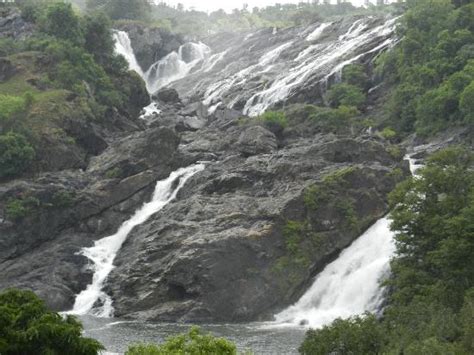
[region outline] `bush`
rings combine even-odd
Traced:
[[[11,199],[7,201],[6,210],[6,215],[10,220],[17,221],[21,220],[26,217],[30,215],[40,206],[40,202],[37,198],[33,197],[28,197],[21,199]]]
[[[396,131],[389,127],[385,127],[381,132],[380,134],[384,139],[391,140],[395,138],[396,138],[397,134]]]
[[[97,340],[82,337],[82,325],[73,316],[68,316],[64,319],[59,314],[49,311],[43,302],[33,292],[10,289],[0,294],[0,354],[64,354],[87,355],[97,354],[104,348]]]
[[[26,106],[26,99],[20,96],[4,95],[0,95],[0,132],[4,132],[9,129],[10,129],[13,123],[12,121],[16,115],[21,113],[25,110]]]
[[[0,135],[0,178],[15,176],[27,170],[35,155],[35,151],[23,135],[11,132],[10,132],[5,135]]]
[[[342,81],[348,84],[359,87],[360,89],[364,91],[368,89],[370,85],[369,79],[366,73],[365,74],[364,66],[360,64],[351,64],[353,65],[348,65],[343,68],[342,75]]]
[[[333,85],[327,93],[327,98],[331,106],[335,108],[341,106],[352,106],[360,108],[365,103],[366,97],[360,88],[354,85],[343,83]]]
[[[223,338],[214,337],[210,334],[205,334],[197,327],[192,327],[188,333],[170,337],[162,345],[144,344],[131,345],[124,355],[157,355],[180,354],[213,355],[217,354],[222,355],[237,355],[236,345]]]
[[[355,317],[347,320],[337,319],[332,324],[321,329],[313,330],[308,331],[302,344],[299,349],[300,354],[311,355],[344,354],[365,355],[380,354],[387,341],[384,334],[379,324],[373,315],[367,315],[363,317]]]
[[[354,107],[344,106],[340,106],[336,109],[328,108],[324,108],[318,107],[309,117],[312,121],[315,124],[319,127],[324,131],[329,132],[339,133],[345,131],[349,129],[351,125],[351,119],[359,114],[359,111]]]
[[[274,133],[278,135],[282,133],[284,129],[288,126],[288,122],[286,116],[283,112],[279,111],[268,111],[256,118],[263,123],[265,127]]]

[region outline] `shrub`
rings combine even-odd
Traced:
[[[308,331],[302,344],[299,349],[300,354],[311,355],[344,354],[353,354],[362,355],[379,354],[386,343],[386,338],[379,324],[373,315],[366,315],[363,317],[355,317],[347,320],[337,319],[330,326],[325,326],[321,329],[313,330]]]
[[[360,88],[354,85],[343,83],[333,85],[327,93],[327,98],[331,106],[336,108],[342,105],[347,106],[352,106],[360,108],[365,103],[366,97]]]
[[[268,111],[258,117],[258,120],[262,122],[264,126],[277,135],[282,133],[284,129],[288,126],[288,122],[286,116],[283,112],[279,111]]]
[[[37,198],[33,197],[27,197],[22,199],[12,199],[8,200],[6,207],[6,215],[9,219],[14,221],[18,221],[32,214],[34,210],[38,208],[40,204],[40,202]]]
[[[20,113],[25,110],[26,106],[26,102],[24,97],[19,96],[5,95],[0,95],[0,131],[5,131],[11,124],[10,120],[16,115]]]
[[[365,72],[363,65],[359,64],[351,64],[353,65],[348,65],[343,68],[342,75],[342,81],[348,84],[359,87],[363,91],[367,90],[370,85],[368,76]]]
[[[104,348],[97,340],[82,337],[82,325],[72,316],[63,317],[56,313],[48,310],[43,301],[30,291],[23,291],[10,289],[0,294],[0,354],[65,354],[88,355],[98,354]]]
[[[214,337],[210,334],[205,334],[197,327],[192,327],[188,333],[169,337],[162,345],[144,344],[139,344],[130,346],[124,355],[157,355],[180,354],[188,354],[211,355],[217,354],[222,355],[236,355],[237,352],[235,344],[223,338]]]
[[[344,106],[340,106],[336,109],[328,108],[319,108],[308,117],[313,121],[314,125],[315,124],[323,130],[336,133],[347,130],[350,126],[351,122],[351,119],[359,114],[359,111],[354,107]]]
[[[380,134],[383,138],[387,140],[391,140],[395,138],[397,135],[396,131],[389,127],[385,127],[381,132]]]
[[[35,151],[23,135],[11,132],[10,132],[5,135],[0,135],[0,178],[15,176],[25,171],[29,166],[35,155]]]

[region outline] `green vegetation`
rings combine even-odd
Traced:
[[[211,355],[215,354],[224,355],[236,355],[237,353],[236,346],[227,339],[215,337],[210,334],[205,334],[197,327],[192,327],[188,333],[169,337],[162,345],[145,344],[131,345],[125,354],[128,355],[159,355],[178,354],[201,355]]]
[[[5,355],[12,354],[66,354],[89,355],[97,354],[103,347],[98,341],[82,337],[82,325],[73,316],[68,316],[64,319],[59,314],[49,311],[43,302],[32,291],[6,290],[0,294],[0,353]]]
[[[299,349],[300,354],[311,355],[342,354],[373,355],[380,354],[383,347],[386,343],[385,335],[382,330],[376,319],[373,315],[367,315],[363,317],[355,317],[348,320],[337,319],[329,326],[325,326],[321,329],[317,330],[309,330],[306,335],[305,339]]]
[[[369,89],[370,85],[370,80],[367,74],[366,74],[364,66],[361,64],[351,64],[344,67],[342,71],[342,82],[346,83],[350,85],[355,86],[359,88],[364,92]]]
[[[387,282],[391,289],[383,318],[377,322],[372,316],[343,321],[339,320],[327,327],[309,332],[300,350],[304,354],[350,353],[357,354],[472,354],[474,350],[474,260],[472,256],[474,252],[474,172],[472,168],[474,161],[473,153],[457,146],[440,151],[428,159],[426,167],[420,170],[420,177],[409,179],[398,186],[390,196],[390,201],[397,252],[391,264],[393,276]]]
[[[27,197],[11,199],[7,201],[6,210],[5,210],[7,218],[8,218],[14,221],[19,221],[26,217],[31,215],[39,208],[41,203],[36,197],[29,196]]]
[[[264,126],[277,135],[280,135],[283,131],[288,125],[288,122],[285,114],[281,111],[267,111],[261,115],[257,117],[257,121],[262,122]]]
[[[409,133],[416,130],[419,134],[426,135],[436,133],[450,126],[472,123],[473,117],[472,107],[474,88],[472,83],[474,79],[474,54],[473,50],[474,38],[474,2],[452,2],[448,0],[424,1],[407,2],[409,7],[401,22],[400,35],[403,39],[399,45],[379,59],[379,67],[386,81],[394,83],[395,87],[388,105],[388,124],[400,132]]]
[[[351,106],[359,108],[364,104],[366,100],[366,96],[364,92],[357,86],[351,84],[343,83],[333,85],[328,91],[327,94],[327,98],[329,102],[332,107],[336,108],[342,105],[345,106]]]
[[[340,106],[335,109],[331,108],[314,106],[313,114],[312,112],[309,117],[313,124],[324,132],[342,133],[347,131],[350,127],[352,123],[352,119],[361,113],[354,107],[350,106]]]
[[[22,135],[17,133],[10,132],[4,135],[0,135],[0,178],[8,177],[17,175],[27,170],[30,164],[33,160],[35,156],[35,152],[32,146],[28,142],[26,138]]]
[[[33,172],[32,166],[34,161],[35,172],[50,168],[51,163],[45,153],[50,149],[75,150],[79,149],[95,153],[96,147],[84,146],[86,141],[78,137],[78,130],[69,129],[71,120],[83,126],[90,120],[105,126],[111,111],[127,118],[136,117],[139,111],[149,101],[144,83],[136,74],[128,71],[128,66],[124,58],[115,55],[110,19],[102,13],[80,16],[70,4],[61,1],[35,0],[18,1],[24,18],[36,23],[38,29],[32,36],[20,41],[13,41],[9,39],[0,39],[0,54],[5,56],[5,63],[15,68],[7,78],[0,83],[0,145],[5,148],[0,150],[0,178],[15,178],[27,172]]]

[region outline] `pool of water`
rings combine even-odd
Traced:
[[[200,327],[206,331],[220,337],[224,337],[236,343],[240,352],[251,351],[256,355],[264,354],[281,355],[298,354],[297,350],[303,339],[305,332],[305,328],[290,326],[276,326],[270,323],[244,323],[240,324],[201,324]],[[106,347],[107,352],[118,353],[123,353],[129,345],[137,342],[160,343],[167,337],[185,332],[192,326],[188,324],[162,323],[154,323],[134,321],[125,321],[117,319],[98,318],[89,316],[80,317],[85,329],[85,336],[97,339]]]

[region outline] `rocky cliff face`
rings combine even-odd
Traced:
[[[238,119],[218,118],[199,131],[183,133],[179,151],[185,161],[208,160],[206,171],[197,175],[180,193],[179,199],[133,231],[116,259],[116,267],[109,279],[107,289],[113,297],[116,315],[155,320],[186,321],[237,321],[261,319],[296,300],[317,272],[374,221],[386,213],[386,196],[401,176],[393,173],[394,169],[406,166],[388,153],[384,143],[373,137],[342,137],[309,133],[298,135],[277,137],[264,127],[239,124]],[[315,206],[310,200],[316,188],[327,189],[330,196]],[[333,177],[336,182],[328,184]]]
[[[213,113],[200,103],[207,80],[213,75],[193,72],[187,89],[184,79],[173,84],[182,96],[170,88],[155,95],[161,114],[147,121],[128,119],[118,112],[108,112],[110,126],[92,125],[88,128],[72,115],[69,121],[70,130],[84,147],[97,147],[84,154],[78,166],[68,164],[37,175],[0,184],[0,287],[28,287],[36,291],[56,310],[66,310],[72,307],[75,295],[90,283],[91,275],[86,258],[77,252],[113,232],[149,197],[155,183],[178,168],[206,160],[206,169],[192,177],[180,192],[177,199],[132,232],[115,260],[116,267],[106,282],[106,290],[113,298],[116,315],[144,319],[179,321],[234,321],[266,319],[269,315],[296,300],[307,287],[316,273],[373,222],[387,212],[386,195],[407,171],[400,154],[394,154],[389,142],[361,131],[325,135],[303,118],[303,110],[294,109],[290,126],[276,133],[254,120],[241,120],[243,105],[230,104],[238,97],[263,88],[264,80],[255,76],[222,94],[222,108]],[[181,39],[135,25],[127,29],[143,67],[180,45]],[[313,94],[315,86],[303,86],[293,93],[303,100]],[[130,104],[129,117],[138,111],[135,102],[146,102],[145,93],[141,92]],[[27,214],[19,218],[11,202],[18,200]],[[300,29],[282,33],[277,41],[284,41],[299,33]],[[9,75],[8,63],[0,61],[1,71]],[[316,25],[306,31],[306,36],[316,31]],[[368,49],[365,44],[359,51],[364,54]],[[344,30],[350,29],[351,24],[344,22]],[[338,35],[332,32],[327,35],[334,39]],[[216,36],[212,41],[224,45]],[[374,26],[380,25],[380,18],[375,20]],[[289,58],[298,54],[294,48]],[[237,44],[240,37],[231,36]]]

